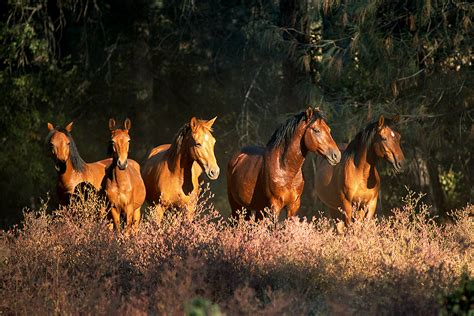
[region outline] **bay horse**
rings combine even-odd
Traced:
[[[404,155],[400,145],[401,134],[394,130],[394,126],[398,121],[398,117],[390,120],[381,115],[378,120],[369,124],[355,136],[355,137],[347,146],[341,145],[343,152],[341,163],[335,166],[328,164],[324,161],[318,161],[316,170],[315,185],[315,192],[324,204],[328,206],[332,217],[339,217],[338,207],[343,210],[346,227],[352,222],[353,208],[357,209],[364,208],[366,212],[365,217],[371,219],[375,213],[381,183],[379,174],[376,167],[379,160],[384,159],[391,163],[396,172],[400,172],[404,161]]]
[[[103,185],[106,195],[111,205],[111,212],[116,230],[120,232],[120,214],[124,213],[126,217],[126,233],[128,234],[132,228],[136,234],[141,216],[140,209],[145,199],[145,188],[143,180],[140,173],[140,165],[132,159],[128,159],[128,155],[130,139],[129,131],[131,127],[131,121],[127,118],[124,123],[124,128],[115,128],[116,124],[114,119],[109,119],[109,129],[111,133],[111,137],[109,147],[109,152],[112,156],[112,162],[108,168]]]
[[[55,167],[58,176],[57,183],[57,193],[60,204],[65,205],[69,203],[71,197],[74,193],[77,186],[82,183],[90,183],[98,192],[101,188],[102,181],[105,175],[106,169],[111,163],[113,159],[106,159],[91,163],[86,163],[81,157],[71,134],[74,122],[70,122],[65,128],[55,127],[51,123],[47,123],[49,133],[46,139],[48,145],[53,159],[55,163]]]
[[[330,133],[330,129],[319,108],[309,107],[304,111],[291,117],[274,132],[266,147],[250,146],[242,148],[240,152],[234,155],[228,163],[227,174],[227,189],[229,202],[232,210],[232,217],[237,218],[239,210],[243,208],[249,211],[245,215],[245,219],[250,219],[250,211],[256,211],[256,219],[263,219],[263,209],[268,208],[278,216],[281,210],[286,207],[288,217],[295,215],[300,208],[300,199],[304,186],[304,181],[302,173],[302,166],[308,153],[315,152],[325,157],[330,164],[338,164],[341,154]]]
[[[214,151],[215,139],[211,133],[216,117],[207,121],[192,117],[190,121],[182,126],[179,130],[171,144],[164,144],[152,149],[144,165],[142,173],[146,188],[146,198],[149,203],[156,203],[157,220],[161,221],[165,211],[170,208],[184,209],[188,218],[192,220],[199,191],[199,176],[204,172],[211,181],[218,178],[220,170],[216,160]]]

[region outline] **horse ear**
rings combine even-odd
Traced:
[[[65,129],[67,132],[71,132],[73,127],[73,122],[70,122],[65,128]]]
[[[49,131],[55,130],[54,129],[54,128],[53,124],[52,124],[48,122],[47,125]]]
[[[207,128],[211,129],[211,127],[212,127],[214,123],[217,118],[217,116],[213,118],[204,123]]]
[[[198,119],[196,117],[192,117],[190,121],[190,126],[192,131],[195,132],[196,132],[197,128],[199,124]]]
[[[398,115],[396,115],[391,119],[394,124],[398,124],[400,121],[400,115],[396,114]]]
[[[131,121],[128,117],[124,122],[124,126],[127,131],[130,130],[131,126]]]
[[[109,130],[112,131],[114,130],[116,123],[114,119],[112,118],[110,118],[109,121]]]
[[[384,116],[382,115],[381,114],[378,120],[378,127],[381,128],[383,127],[384,123]]]
[[[314,111],[312,107],[310,106],[306,109],[305,114],[306,112],[306,121],[307,123],[310,122],[311,119],[313,115]]]

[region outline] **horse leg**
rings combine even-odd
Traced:
[[[131,205],[128,205],[126,208],[126,235],[129,236],[132,228],[133,214],[134,211]]]
[[[272,199],[274,200],[270,202],[270,208],[269,206],[270,214],[268,215],[272,216],[275,216],[277,220],[278,221],[280,213],[283,207],[279,201],[275,199]],[[260,220],[263,219],[264,213],[263,211],[259,211],[256,216],[256,220]]]
[[[371,219],[373,218],[376,211],[377,201],[377,197],[376,197],[370,201],[367,206],[367,210],[368,209],[366,218],[370,220]]]
[[[141,215],[140,207],[138,207],[138,208],[134,210],[133,215],[133,231],[135,235],[138,231],[139,223],[140,223]]]
[[[299,210],[301,201],[299,196],[295,201],[287,206],[287,216],[288,218],[294,216],[298,211]]]
[[[330,216],[335,222],[336,229],[339,234],[344,234],[345,227],[345,223],[344,219],[345,213],[344,215],[337,209],[333,208],[329,208],[329,214]]]
[[[115,228],[116,228],[117,232],[120,232],[121,229],[120,224],[120,211],[116,206],[112,206],[111,208],[111,212]]]
[[[231,215],[232,219],[237,220],[240,218],[238,217],[242,214],[238,211],[242,211],[242,207],[234,200],[230,192],[228,194],[228,198],[231,209]],[[249,210],[245,210],[245,215],[244,217],[246,221],[250,220],[250,214]]]
[[[161,203],[160,204],[156,204],[155,207],[156,221],[159,225],[161,223],[164,216],[165,208]]]
[[[183,201],[184,207],[184,211],[186,212],[186,216],[189,221],[192,222],[193,218],[194,219],[197,202],[198,194],[194,195],[189,199],[187,201]]]
[[[348,228],[351,225],[352,221],[352,203],[349,201],[345,199],[343,201],[343,206],[342,208],[344,212],[345,216],[345,223]]]

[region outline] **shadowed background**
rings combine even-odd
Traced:
[[[382,114],[388,117],[399,113],[403,119],[399,127],[408,164],[404,174],[394,175],[387,163],[382,163],[382,210],[398,206],[408,187],[428,194],[426,198],[438,215],[472,201],[473,145],[474,141],[473,110],[472,42],[468,32],[472,29],[472,6],[465,2],[399,1],[382,2],[371,0],[354,2],[330,0],[316,1],[289,0],[271,1],[154,1],[32,0],[18,1],[11,0],[0,3],[0,143],[0,179],[1,225],[5,227],[20,221],[22,207],[36,208],[49,190],[54,207],[56,175],[44,141],[47,122],[62,125],[74,120],[73,136],[82,156],[88,162],[104,158],[109,137],[107,123],[110,116],[121,122],[126,116],[132,120],[130,156],[141,163],[150,148],[170,141],[179,128],[193,116],[206,119],[218,116],[214,128],[217,158],[223,174],[211,184],[217,208],[225,215],[229,214],[225,185],[225,169],[229,157],[242,146],[250,144],[264,145],[275,129],[290,115],[303,110],[309,104],[320,107],[326,114],[336,142],[347,142],[365,125]],[[306,182],[300,214],[310,216],[322,208],[312,193],[314,166],[310,155],[304,166]]]

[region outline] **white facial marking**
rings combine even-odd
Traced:
[[[391,131],[391,136],[394,137],[395,137],[395,135],[393,131]]]
[[[204,139],[204,141],[208,141],[209,137],[207,134],[205,134]]]

